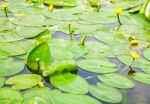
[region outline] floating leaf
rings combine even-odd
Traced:
[[[68,72],[69,73],[57,73],[50,77],[50,80],[53,85],[62,90],[68,92],[78,94],[86,94],[88,91],[88,85],[86,81],[81,77],[77,75],[73,74],[72,74]]]
[[[28,90],[23,94],[24,98],[24,104],[28,104],[33,101],[36,99],[34,98],[38,98],[43,100],[47,102],[47,104],[51,104],[51,101],[49,100],[51,100],[49,96],[51,93],[49,88],[35,88]]]
[[[145,49],[143,53],[144,57],[150,61],[150,48],[146,48],[148,49]]]
[[[19,90],[20,89],[25,89],[33,87],[37,85],[37,83],[41,81],[42,80],[41,76],[34,74],[20,74],[22,75],[13,76],[15,77],[10,77],[10,78],[6,80],[6,84],[12,85],[12,88],[15,89]]]
[[[20,47],[20,46],[13,43],[0,43],[0,48],[1,46],[0,51],[1,52],[2,52],[8,55],[9,56],[13,56],[26,54],[26,50],[22,47]]]
[[[22,104],[23,102],[23,96],[18,92],[9,88],[0,88],[0,96],[1,94],[0,99],[0,104]]]
[[[40,44],[33,49],[28,56],[27,63],[28,67],[33,70],[34,70],[38,71],[36,70],[42,70],[45,66],[49,65],[50,61],[50,50],[48,44],[45,42],[44,42]]]
[[[99,81],[100,80],[106,84],[113,87],[122,88],[133,88],[134,86],[133,82],[129,80],[129,79],[124,76],[114,73],[109,73],[111,74],[107,74],[98,76]]]
[[[89,89],[91,94],[97,98],[104,101],[112,103],[117,103],[121,102],[122,98],[122,96],[120,92],[116,89],[112,87],[108,86],[104,84],[98,83],[97,86],[91,85]]]
[[[149,74],[141,73],[136,73],[133,75],[133,79],[135,79],[137,81],[141,82],[145,84],[150,84],[150,80],[148,79],[150,79],[150,75]]]
[[[29,38],[37,36],[38,34],[44,31],[44,28],[43,27],[31,26],[17,26],[16,31],[17,34],[25,38]]]
[[[116,67],[116,65],[112,63],[105,58],[100,59],[102,60],[98,59],[88,59],[77,61],[77,65],[81,68],[88,71],[99,73],[108,73],[117,71],[115,67]]]
[[[79,95],[67,93],[53,93],[51,96],[51,98],[52,104],[100,104],[102,103],[86,95]]]
[[[64,72],[68,71],[68,72],[72,71],[76,71],[77,69],[77,67],[74,61],[75,60],[67,60],[59,61],[55,60],[52,64],[51,62],[51,65],[43,70],[43,75],[45,76],[49,76],[54,74],[58,72],[63,72],[66,71]]]
[[[0,76],[0,87],[2,87],[3,86],[5,82],[5,78]]]
[[[14,59],[10,58],[4,60],[0,60],[0,69],[1,67],[0,72],[0,76],[10,76],[16,74],[20,72],[24,69],[24,63],[21,61],[15,61]]]

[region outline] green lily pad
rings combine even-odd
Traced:
[[[23,94],[24,100],[24,104],[28,104],[33,101],[37,102],[36,101],[35,98],[36,100],[36,98],[44,100],[46,103],[47,104],[51,104],[51,101],[49,100],[51,100],[49,96],[51,93],[49,88],[35,88],[28,90]],[[37,103],[40,104],[42,103]]]
[[[0,87],[2,87],[3,86],[5,82],[5,78],[0,76]]]
[[[33,87],[37,85],[39,81],[40,82],[42,79],[40,75],[32,74],[20,74],[22,75],[13,76],[15,77],[10,77],[10,78],[6,80],[6,84],[12,85],[12,88],[15,89],[19,90],[20,89],[25,89]]]
[[[22,104],[23,102],[23,96],[18,92],[9,88],[0,88],[0,96],[1,94],[0,99],[0,103],[3,104]]]
[[[81,77],[77,75],[69,73],[57,73],[52,76],[50,78],[51,83],[56,87],[64,91],[77,94],[86,94],[88,91],[88,85],[86,81]]]
[[[53,93],[51,96],[51,98],[52,104],[103,104],[101,102],[96,100],[93,98],[86,95],[79,95],[67,93]]]
[[[43,26],[44,24],[45,17],[43,15],[35,14],[32,14],[28,15],[24,15],[15,19],[14,18],[11,22],[18,25],[27,26]]]
[[[88,71],[92,72],[101,73],[108,73],[117,71],[115,67],[116,67],[116,65],[112,63],[105,58],[101,58],[101,60],[99,59],[88,59],[77,61],[77,65],[81,68]]]
[[[1,46],[0,51],[1,52],[2,52],[8,55],[9,56],[13,56],[26,54],[26,50],[22,47],[20,47],[20,46],[13,43],[0,43],[0,48]]]
[[[134,83],[130,80],[124,76],[114,73],[109,73],[111,74],[107,74],[98,76],[98,79],[105,83],[106,84],[113,87],[122,88],[126,89],[127,88],[133,88],[134,87]]]
[[[148,49],[145,49],[143,53],[144,57],[150,61],[150,48],[146,48]]]
[[[35,27],[31,26],[17,26],[16,30],[17,34],[25,38],[29,38],[37,36],[38,34],[44,31],[44,28],[42,27],[37,27],[33,26]]]
[[[150,79],[149,81],[150,77],[150,74],[140,73],[136,73],[133,75],[133,79],[135,79],[135,80],[145,84],[150,84]]]
[[[76,71],[77,69],[77,67],[74,60],[66,60],[60,61],[56,60],[49,65],[51,66],[49,66],[43,70],[43,75],[46,76],[50,76],[58,72],[62,72],[67,71],[67,72]]]
[[[44,0],[44,3],[52,4],[56,6],[76,6],[77,5],[77,1],[75,0]],[[35,0],[33,1],[37,1],[39,0]]]
[[[106,84],[97,83],[97,86],[91,85],[89,89],[91,94],[97,98],[103,101],[109,102],[112,103],[117,103],[121,102],[122,98],[122,96],[120,92],[116,89],[112,87],[105,85]]]
[[[32,50],[29,54],[27,60],[27,64],[29,68],[35,71],[42,70],[47,66],[49,65],[50,61],[50,56],[51,58],[50,54],[50,50],[48,44],[46,42],[42,42],[44,43],[41,43],[34,48]]]
[[[0,76],[10,76],[18,73],[22,71],[23,70],[25,65],[24,64],[22,61],[15,61],[14,59],[10,58],[4,60],[0,60],[0,68],[1,68],[0,72]]]

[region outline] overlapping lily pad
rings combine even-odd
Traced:
[[[4,77],[0,77],[0,87],[2,87],[3,86],[5,82],[5,78]]]

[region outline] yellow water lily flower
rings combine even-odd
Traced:
[[[8,5],[7,3],[3,3],[2,5],[1,3],[1,7],[5,9],[6,7],[7,9]]]
[[[49,13],[50,12],[53,12],[54,7],[51,3],[48,8]]]
[[[138,53],[136,52],[130,52],[131,57],[134,59],[138,59],[140,57]]]
[[[43,82],[38,82],[38,84],[37,85],[41,88],[45,87]]]
[[[116,14],[120,14],[122,12],[122,8],[118,7],[114,9],[114,11]]]
[[[134,39],[130,41],[130,47],[133,47],[134,48],[138,46],[139,42],[138,40]]]

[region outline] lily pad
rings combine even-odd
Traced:
[[[77,94],[86,94],[88,91],[88,85],[86,81],[81,77],[77,75],[73,74],[72,74],[68,72],[69,73],[59,73],[55,74],[52,76],[50,78],[51,83],[58,88],[64,91]]]
[[[53,93],[51,96],[51,98],[52,104],[102,104],[102,103],[98,101],[93,98],[86,95],[79,95],[67,93]]]
[[[135,79],[135,80],[145,84],[150,84],[150,80],[148,79],[150,79],[150,75],[149,74],[141,73],[136,73],[133,75],[133,79]]]
[[[10,77],[10,78],[6,80],[6,84],[12,85],[13,90],[14,89],[18,89],[17,90],[30,88],[36,86],[38,83],[39,82],[42,80],[41,76],[34,74],[20,74],[22,75],[13,76],[15,77]]]
[[[0,68],[1,68],[0,72],[0,76],[10,76],[18,73],[22,71],[23,70],[25,65],[24,64],[22,61],[15,61],[14,59],[10,58],[4,60],[0,60]]]
[[[150,48],[146,48],[148,49],[145,49],[143,53],[144,57],[150,61]]]
[[[26,50],[22,47],[21,47],[18,45],[11,43],[0,43],[0,48],[1,46],[0,51],[8,55],[9,56],[13,56],[26,54]]]
[[[115,67],[116,67],[116,65],[112,63],[105,58],[101,58],[101,60],[99,59],[88,59],[77,61],[77,65],[81,68],[88,71],[92,72],[101,73],[108,73],[117,71]]]
[[[98,79],[105,83],[106,84],[113,87],[122,88],[126,89],[129,88],[133,88],[134,87],[134,83],[130,80],[124,76],[123,76],[119,74],[113,73],[109,73],[111,74],[107,74],[98,76]]]
[[[0,103],[3,104],[22,104],[23,102],[23,96],[18,92],[12,89],[8,88],[0,88],[0,96],[1,94],[0,99]]]
[[[89,89],[91,94],[97,98],[103,101],[109,102],[112,103],[117,103],[121,102],[122,98],[122,96],[120,92],[116,89],[114,88],[101,83],[97,83],[97,86],[91,85]]]
[[[5,82],[5,78],[0,76],[0,87],[2,87],[3,86]]]
[[[38,34],[44,31],[44,28],[42,27],[28,26],[17,26],[16,30],[17,34],[25,38],[29,38],[37,36]]]

